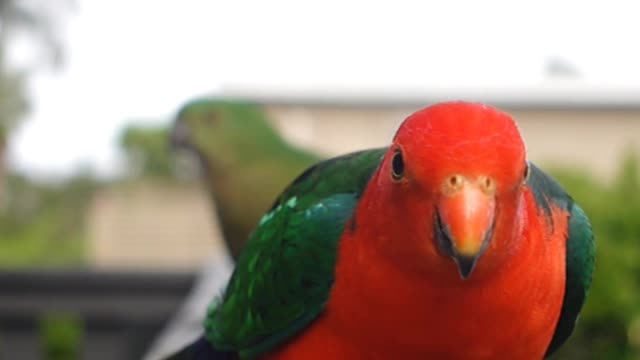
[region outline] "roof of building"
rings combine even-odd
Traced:
[[[222,92],[215,95],[229,98],[242,99],[266,105],[311,106],[318,107],[420,107],[426,104],[450,100],[478,101],[509,109],[562,110],[584,110],[635,111],[640,110],[640,84],[636,87],[600,86],[571,82],[546,83],[536,87],[504,87],[428,88],[394,88],[390,89],[372,88],[336,88],[332,89],[285,87],[267,87],[236,85],[224,86]]]

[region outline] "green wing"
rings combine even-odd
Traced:
[[[260,222],[243,252],[222,298],[211,306],[205,321],[206,337],[216,349],[228,351],[236,351],[244,358],[256,357],[282,343],[305,327],[322,312],[333,283],[338,241],[347,222],[351,217],[359,197],[379,163],[386,149],[374,149],[331,159],[320,163],[305,171],[287,188]]]
[[[546,357],[554,352],[566,341],[573,331],[577,318],[586,298],[591,282],[595,259],[595,243],[589,220],[584,212],[554,179],[531,163],[531,173],[528,183],[534,194],[538,206],[545,214],[551,220],[551,202],[566,210],[569,216],[566,255],[566,279],[565,292],[561,312],[553,338],[547,350]]]

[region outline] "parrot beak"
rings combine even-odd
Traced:
[[[170,134],[170,146],[172,150],[180,149],[181,148],[188,147],[190,143],[190,132],[188,126],[178,119],[174,124]]]
[[[456,262],[461,279],[467,279],[473,271],[479,259],[491,240],[494,223],[495,199],[492,189],[484,188],[480,185],[465,181],[452,191],[448,191],[439,201],[436,212],[435,227],[435,234],[436,240],[442,251]]]

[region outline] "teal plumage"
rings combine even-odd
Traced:
[[[220,350],[237,351],[244,357],[251,357],[271,349],[299,331],[320,314],[328,297],[333,280],[337,243],[364,187],[386,149],[376,149],[352,154],[322,162],[306,171],[288,187],[278,199],[250,239],[245,251],[239,259],[237,267],[220,302],[214,302],[205,322],[206,336]]]

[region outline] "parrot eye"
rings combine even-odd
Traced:
[[[391,174],[393,179],[397,180],[401,179],[404,174],[404,163],[402,154],[400,150],[396,150],[394,153],[392,160],[392,174]]]
[[[212,110],[208,110],[203,114],[205,115],[201,118],[203,123],[203,124],[207,126],[214,125],[219,121],[219,115],[216,111]]]

